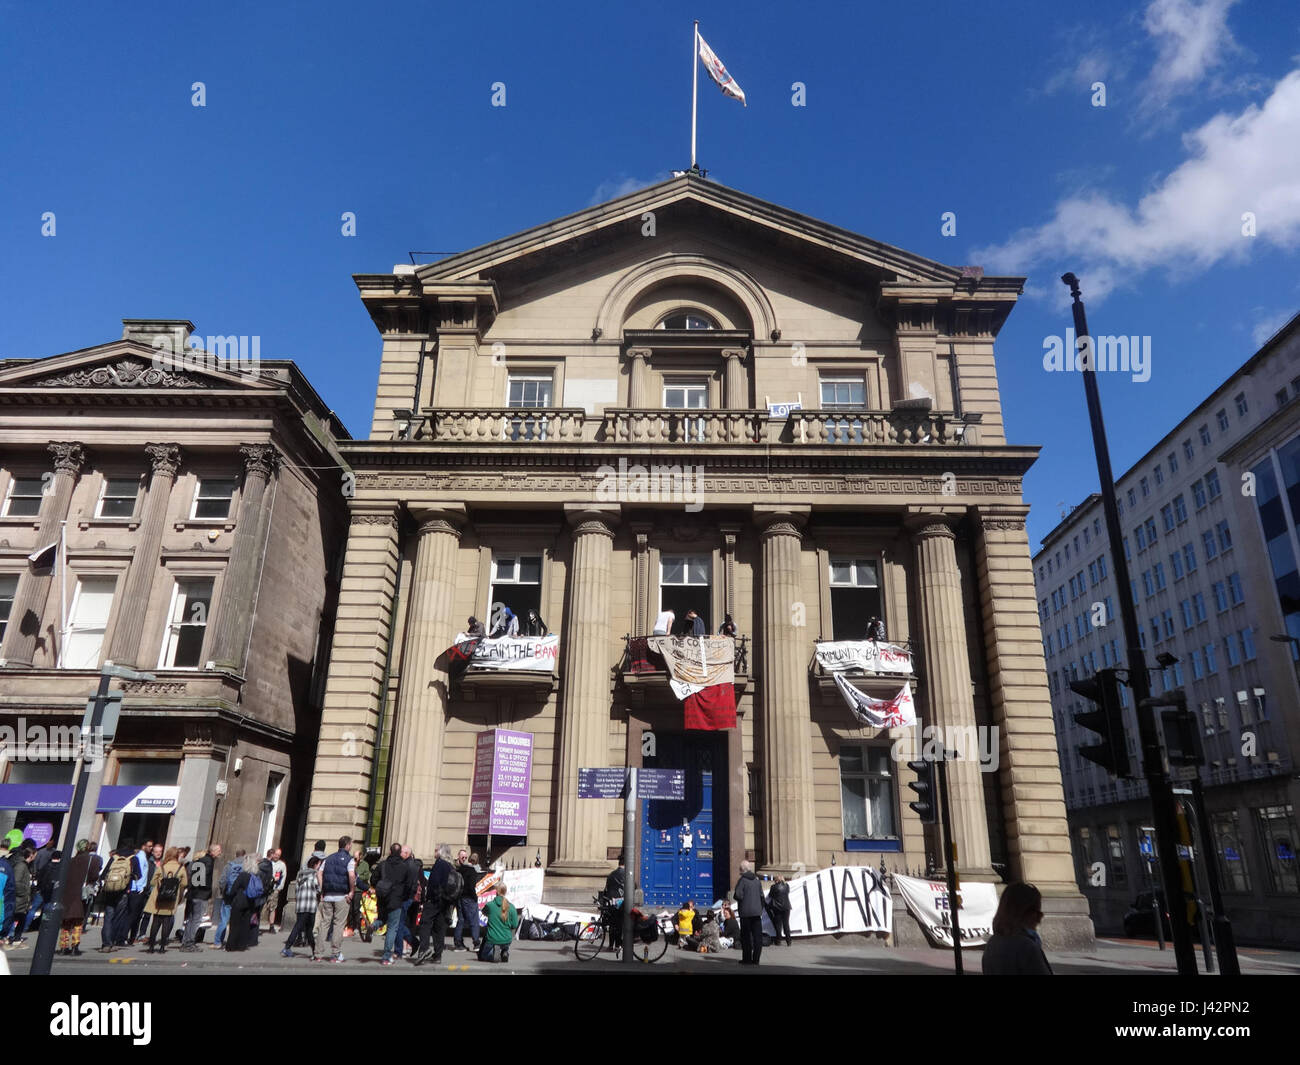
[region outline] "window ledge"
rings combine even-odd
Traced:
[[[845,838],[843,842],[843,848],[845,852],[886,852],[901,853],[903,849],[901,839],[879,839]]]
[[[77,528],[81,531],[87,531],[93,528],[124,528],[130,531],[134,531],[140,526],[139,517],[134,515],[128,518],[97,517],[88,519],[80,519],[77,523]]]
[[[175,531],[182,532],[191,528],[221,528],[227,532],[235,531],[235,523],[229,518],[219,518],[208,519],[192,518],[181,522],[176,522],[172,525]]]

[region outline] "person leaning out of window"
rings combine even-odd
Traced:
[[[993,935],[983,949],[982,970],[985,975],[1053,975],[1042,947],[1041,940],[1036,930],[1043,917],[1041,894],[1035,886],[1024,883],[1013,883],[1004,890],[992,923]]]

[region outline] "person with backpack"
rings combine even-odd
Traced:
[[[131,840],[123,840],[116,849],[110,849],[108,862],[101,880],[100,896],[103,909],[103,923],[101,927],[101,946],[99,952],[108,953],[115,949],[126,939],[127,899],[132,879]]]
[[[319,952],[322,945],[328,942],[330,949],[330,962],[343,963],[342,942],[351,901],[356,889],[356,863],[351,853],[352,838],[343,835],[338,842],[338,849],[325,860],[317,870],[321,891],[321,899],[317,913],[312,961],[324,960]]]
[[[448,844],[438,846],[436,860],[431,868],[427,883],[427,889],[419,924],[419,945],[412,962],[418,966],[428,959],[439,964],[443,952],[450,911],[457,906],[462,887],[462,878],[451,863],[452,851]]]
[[[281,952],[282,957],[293,957],[292,948],[301,936],[305,937],[314,954],[315,949],[314,923],[320,899],[320,886],[317,870],[322,862],[313,855],[303,867],[294,882],[295,894],[295,922]]]
[[[493,953],[499,951],[499,960],[504,963],[509,961],[510,946],[520,922],[518,911],[507,899],[507,887],[503,880],[496,886],[496,896],[484,906],[488,921],[478,956],[480,961],[489,962],[494,960]]]
[[[231,915],[235,892],[234,884],[243,871],[243,862],[246,856],[245,848],[237,848],[233,859],[225,864],[220,881],[221,897],[221,905],[219,921],[212,945],[212,949],[223,949],[227,930]]]
[[[145,912],[152,917],[146,953],[164,953],[172,933],[175,913],[180,903],[188,881],[187,871],[180,862],[178,848],[172,847],[167,850],[165,855],[155,868],[149,897],[146,901]],[[156,943],[160,932],[162,937],[160,946]]]
[[[126,896],[125,926],[120,937],[121,944],[130,945],[134,944],[142,917],[152,872],[150,868],[151,860],[151,853],[144,845],[131,856],[131,881]]]
[[[239,871],[232,885],[230,898],[231,908],[225,948],[229,952],[245,951],[251,944],[253,931],[264,893],[264,888],[256,855],[246,855],[242,860]]]
[[[390,849],[390,856],[377,865],[374,883],[379,911],[385,925],[384,949],[381,964],[390,965],[394,963],[394,947],[401,948],[400,936],[406,911],[415,892],[416,875],[410,866],[411,850],[395,842]]]
[[[220,844],[212,843],[207,850],[199,853],[186,867],[187,885],[184,930],[180,950],[184,952],[195,952],[199,950],[196,940],[199,928],[208,911],[212,898],[216,863],[222,852]]]

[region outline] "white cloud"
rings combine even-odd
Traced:
[[[616,178],[603,181],[596,187],[588,204],[589,207],[601,204],[647,187],[664,179],[661,175],[647,179],[620,176]]]
[[[1255,313],[1265,315],[1257,320],[1251,331],[1252,338],[1256,346],[1261,346],[1289,321],[1294,315],[1294,310],[1282,310],[1266,315],[1263,308],[1255,308]]]
[[[1164,108],[1178,95],[1190,91],[1218,69],[1228,56],[1241,50],[1227,25],[1228,11],[1238,0],[1154,0],[1145,11],[1143,25],[1157,45],[1157,56],[1151,71],[1141,88],[1142,110],[1148,114]]]
[[[1245,260],[1257,241],[1290,251],[1300,244],[1300,69],[1280,80],[1262,106],[1252,105],[1236,115],[1220,113],[1182,139],[1189,156],[1132,207],[1100,191],[1074,194],[1060,201],[1048,222],[1016,232],[1006,243],[975,250],[972,259],[999,273],[1020,273],[1040,263],[1073,270],[1086,282],[1085,292],[1093,301],[1144,272],[1163,267],[1176,276],[1208,268],[1220,262]],[[1244,236],[1242,215],[1254,213],[1257,236]]]

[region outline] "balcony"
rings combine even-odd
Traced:
[[[617,676],[639,706],[643,704],[646,695],[651,693],[673,699],[669,686],[670,673],[663,658],[647,646],[648,636],[633,637],[629,634],[624,637],[624,653],[616,669]],[[748,661],[748,636],[734,638],[734,683],[738,697],[749,686]]]
[[[438,443],[501,444],[513,445],[536,441],[561,444],[581,443],[757,446],[766,445],[870,447],[951,447],[976,445],[981,414],[959,414],[902,406],[891,411],[842,410],[795,410],[784,418],[770,418],[766,410],[711,410],[651,408],[606,408],[601,415],[587,415],[582,408],[427,408],[407,429],[407,439]]]
[[[917,657],[910,640],[900,643],[864,641],[836,641],[816,640],[809,671],[819,690],[825,693],[836,692],[835,674],[839,673],[855,681],[855,686],[873,697],[882,698],[894,696],[905,682],[910,683],[915,693],[920,683]]]

